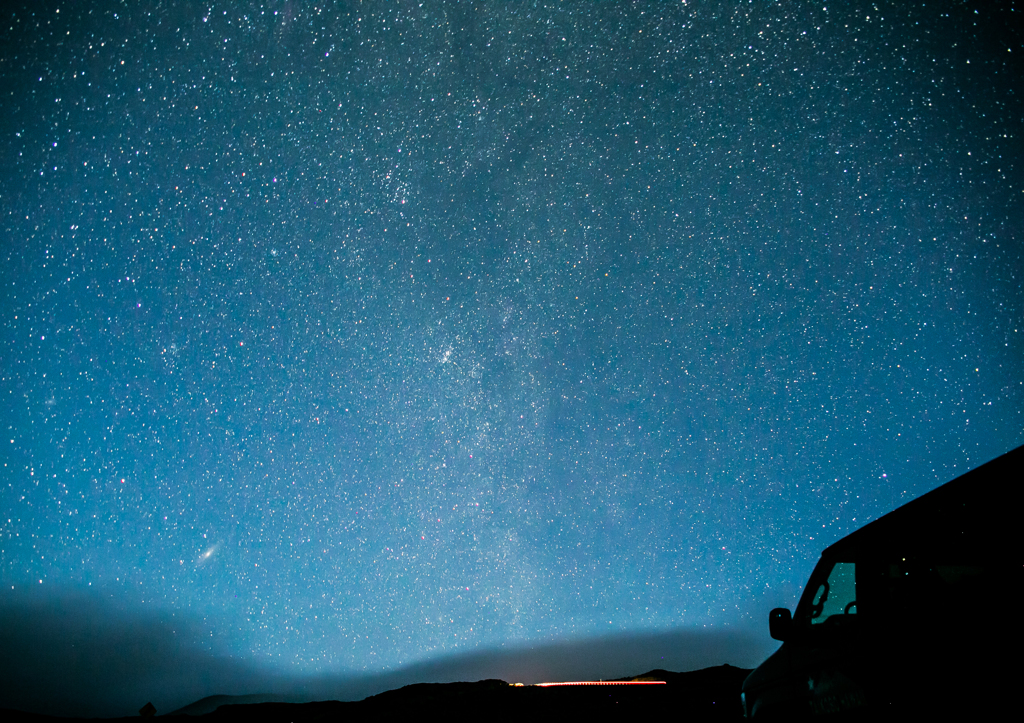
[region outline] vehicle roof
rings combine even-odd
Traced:
[[[1012,543],[1010,539],[1011,514],[1020,515],[1017,511],[1021,484],[1024,480],[1024,446],[1021,446],[933,490],[866,525],[828,547],[822,554],[823,558],[854,560],[868,556],[888,556],[900,549],[908,554],[941,549],[965,555],[983,551],[988,555],[1009,555]]]

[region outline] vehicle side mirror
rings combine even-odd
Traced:
[[[792,619],[790,611],[785,608],[776,608],[771,611],[769,617],[769,633],[772,638],[781,641],[785,641],[790,635],[792,631]]]

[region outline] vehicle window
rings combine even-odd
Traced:
[[[820,584],[812,600],[809,617],[812,625],[822,623],[834,616],[852,615],[857,613],[855,576],[855,563],[839,562],[834,565],[825,582]]]

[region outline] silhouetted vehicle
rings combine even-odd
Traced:
[[[961,714],[973,718],[1014,705],[1019,662],[1020,627],[1018,611],[1022,577],[1018,502],[1024,477],[1024,447],[1020,447],[918,498],[868,524],[825,549],[791,618],[789,609],[773,609],[769,619],[770,635],[784,644],[746,678],[742,688],[745,716],[760,719],[788,719],[824,716],[847,719],[905,718],[909,720]]]

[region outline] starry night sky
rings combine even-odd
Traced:
[[[822,548],[873,518],[1024,442],[1024,242],[1020,13],[1013,3],[521,2],[280,2],[262,4],[161,2],[29,3],[0,22],[0,424],[0,584],[9,600],[88,595],[194,620],[210,648],[293,672],[379,671],[468,651],[619,634],[699,628],[766,630],[766,610],[793,603]]]

